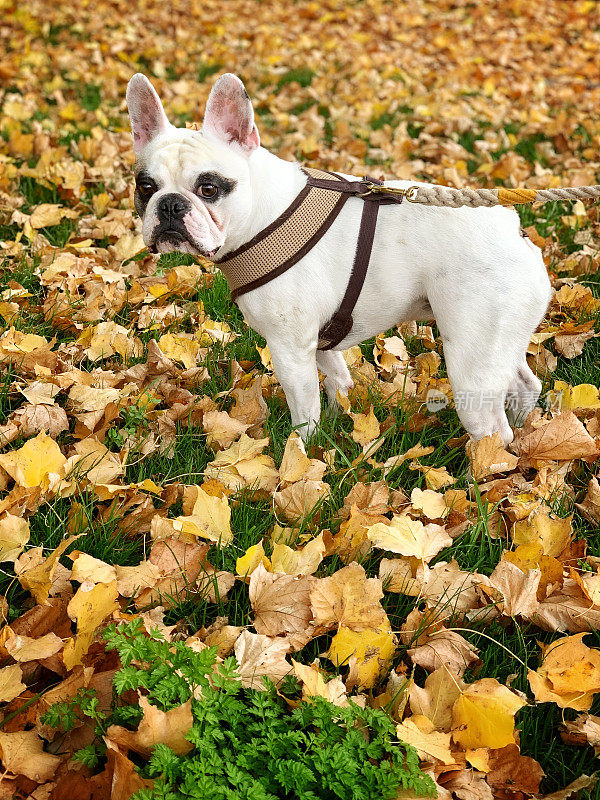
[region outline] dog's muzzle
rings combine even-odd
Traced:
[[[195,249],[199,249],[196,242],[191,239],[183,221],[184,216],[191,210],[191,202],[181,195],[176,193],[170,193],[162,196],[157,205],[157,215],[159,221],[152,233],[152,239],[147,248],[152,252],[157,252],[157,242],[167,242],[176,247],[185,241],[192,245]]]

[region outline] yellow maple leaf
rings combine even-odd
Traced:
[[[519,520],[515,523],[511,532],[512,538],[516,545],[531,544],[541,544],[543,555],[558,557],[571,540],[572,536],[572,516],[564,518],[556,518],[551,515],[550,509],[546,506],[539,506],[525,519]]]
[[[29,540],[30,534],[30,526],[28,521],[20,517],[7,513],[0,520],[0,561],[14,561],[21,553]]]
[[[15,481],[18,486],[30,488],[40,486],[43,490],[47,490],[52,482],[51,475],[57,479],[64,476],[63,468],[67,460],[60,450],[58,444],[45,433],[40,433],[34,438],[30,439],[19,449],[0,456],[0,465]]]
[[[514,715],[527,703],[493,678],[485,678],[467,686],[454,703],[452,711],[452,734],[454,741],[466,749],[475,749],[483,747],[498,749],[514,743]]]
[[[317,537],[311,540],[301,550],[295,550],[282,543],[274,544],[271,560],[271,572],[281,572],[292,575],[310,575],[314,574],[325,555],[326,548],[322,533]]]
[[[591,707],[594,693],[600,692],[600,650],[589,647],[583,643],[585,632],[561,638],[547,645],[542,645],[543,662],[537,671],[530,670],[527,675],[537,702],[554,702],[562,708],[570,708],[580,711],[586,711]]]
[[[229,545],[233,540],[233,534],[231,528],[231,510],[227,496],[220,497],[207,494],[201,487],[196,487],[196,496],[193,507],[189,515],[177,517],[173,522],[175,529],[184,533],[207,539],[216,543],[221,547]]]
[[[561,408],[566,410],[579,408],[590,409],[600,408],[599,388],[591,384],[580,384],[572,386],[563,381],[555,381],[554,386],[554,393],[559,394],[561,399]]]
[[[396,645],[396,640],[386,617],[386,624],[377,629],[369,629],[358,632],[344,626],[340,626],[339,630],[332,640],[326,657],[337,666],[349,665],[350,671],[348,678],[348,682],[363,689],[372,688],[383,674],[388,670]]]
[[[255,545],[250,546],[246,551],[244,555],[238,558],[236,562],[236,575],[240,577],[248,577],[261,562],[264,565],[265,569],[270,570],[270,563],[268,558],[266,557],[262,540]]]
[[[178,335],[174,334],[165,334],[159,339],[158,344],[159,348],[166,357],[183,364],[186,369],[190,369],[196,365],[196,358],[201,348],[200,342],[182,334]]]
[[[79,536],[71,536],[66,539],[41,563],[27,569],[18,576],[18,580],[25,589],[30,591],[38,604],[44,604],[48,598],[53,579],[60,557],[63,553]]]
[[[108,616],[118,609],[118,593],[116,579],[112,582],[107,584],[99,583],[92,585],[88,583],[82,584],[69,603],[67,609],[69,615],[77,624],[77,634],[66,642],[63,652],[63,661],[68,671],[80,663],[91,645],[97,628]]]

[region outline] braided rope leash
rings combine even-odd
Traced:
[[[398,188],[367,183],[367,193],[397,195],[413,203],[431,206],[458,208],[462,206],[477,207],[509,206],[539,202],[570,200],[592,200],[600,198],[600,185],[582,187],[547,189],[540,190],[525,188],[506,189],[501,187],[496,189],[457,189],[438,185],[425,187],[417,186]]]

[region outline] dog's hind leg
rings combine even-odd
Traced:
[[[316,358],[318,368],[324,374],[324,386],[327,394],[329,405],[336,408],[338,404],[337,397],[337,391],[339,390],[341,394],[347,395],[354,385],[347,365],[341,352],[332,350],[327,351],[317,351]]]
[[[510,424],[514,427],[523,425],[528,415],[534,408],[540,395],[542,386],[541,382],[529,367],[524,358],[509,386],[506,403],[506,411]]]
[[[472,342],[463,341],[444,342],[444,352],[448,374],[452,388],[456,411],[462,423],[470,435],[477,440],[499,431],[505,444],[512,442],[513,436],[504,408],[510,375],[491,353],[477,352],[477,346]]]

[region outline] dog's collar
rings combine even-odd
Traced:
[[[306,184],[288,208],[272,223],[261,231],[251,240],[215,262],[223,272],[229,284],[233,299],[264,284],[277,277],[293,266],[310,251],[330,227],[350,197],[358,197],[365,201],[353,267],[346,292],[339,309],[319,334],[319,350],[330,349],[346,338],[352,327],[352,313],[365,280],[372,247],[379,204],[402,203],[402,197],[373,193],[382,181],[366,177],[361,181],[351,181],[335,173],[317,169],[303,168],[307,178]]]

